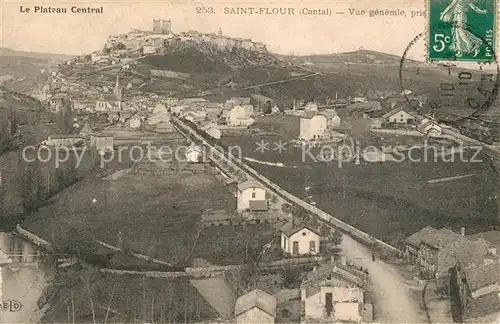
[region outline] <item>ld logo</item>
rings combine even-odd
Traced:
[[[2,311],[15,312],[19,311],[22,309],[22,305],[20,302],[13,300],[8,300],[6,301],[2,301],[1,305],[1,309]]]

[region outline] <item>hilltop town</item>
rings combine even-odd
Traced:
[[[358,74],[363,68],[397,66],[391,56],[362,49],[350,54],[356,64],[337,64],[350,73],[340,76],[327,72],[340,67],[312,57],[297,59],[274,55],[261,42],[225,36],[221,27],[217,34],[192,31],[173,33],[171,20],[153,19],[151,31],[134,30],[107,38],[102,49],[40,69],[42,84],[25,95],[2,87],[0,165],[20,171],[0,174],[0,209],[13,234],[0,247],[0,267],[9,274],[0,291],[13,300],[23,299],[23,312],[2,314],[19,322],[38,315],[38,322],[245,323],[274,323],[475,322],[500,313],[498,182],[499,137],[493,108],[486,117],[463,119],[454,112],[433,105],[430,81],[452,73],[451,67],[410,66],[423,76],[408,89],[384,76],[369,78]],[[51,270],[49,281],[33,300],[22,296],[13,272],[42,263]]]

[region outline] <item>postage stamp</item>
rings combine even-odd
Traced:
[[[497,7],[496,0],[427,0],[427,10],[428,46],[427,61],[469,61],[483,63],[490,63],[494,61],[494,53],[497,29],[496,31]]]

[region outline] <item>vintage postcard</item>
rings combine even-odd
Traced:
[[[460,323],[500,323],[500,186],[499,3],[495,0],[292,0],[284,2],[228,0],[206,1],[160,0],[137,1],[127,0],[1,0],[0,103],[0,323]]]

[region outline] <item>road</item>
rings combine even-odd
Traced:
[[[427,319],[418,313],[419,301],[413,299],[410,294],[403,277],[398,273],[394,267],[380,260],[372,261],[372,251],[345,234],[344,235],[340,247],[347,259],[355,260],[355,264],[359,265],[368,270],[371,280],[371,290],[374,295],[374,321],[380,323],[426,323]]]

